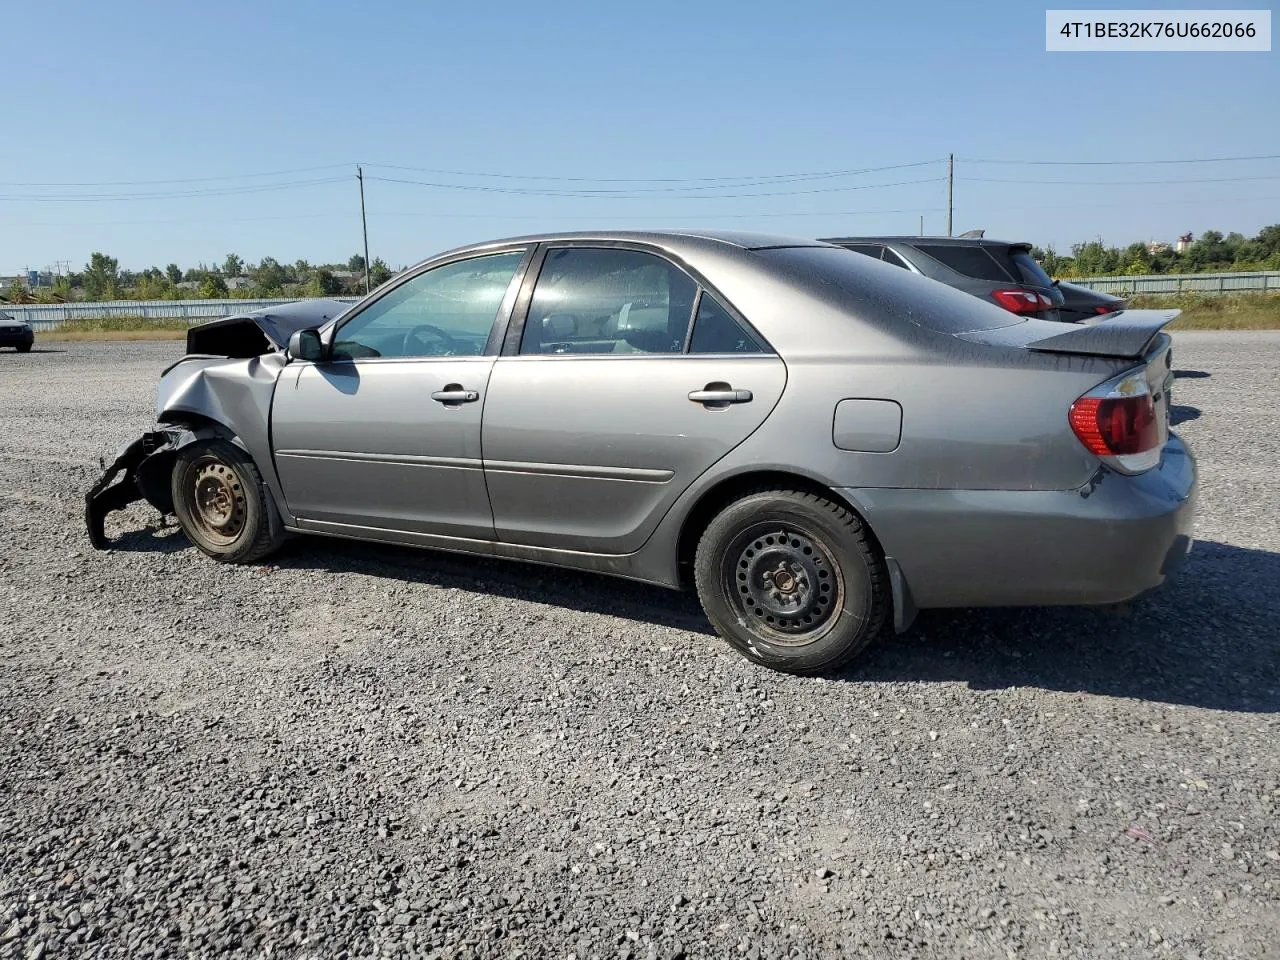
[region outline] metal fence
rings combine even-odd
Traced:
[[[1166,294],[1195,293],[1205,295],[1219,295],[1246,292],[1280,292],[1280,271],[1259,271],[1253,272],[1092,277],[1079,279],[1071,278],[1064,281],[1101,292],[1123,296],[1138,294]]]
[[[64,323],[69,321],[129,317],[141,317],[148,320],[185,320],[192,324],[243,312],[257,310],[274,305],[296,302],[298,298],[279,298],[275,299],[230,299],[163,301],[123,301],[28,305],[2,305],[0,309],[18,320],[29,322],[37,332],[48,332],[56,330]]]

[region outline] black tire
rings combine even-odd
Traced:
[[[16,347],[18,353],[25,353],[29,352],[32,348],[32,344],[21,344]]]
[[[246,564],[255,562],[277,549],[282,541],[279,524],[272,522],[270,496],[252,459],[236,445],[220,439],[196,441],[178,452],[172,473],[171,490],[175,513],[185,534],[200,551],[220,562]]]
[[[778,671],[805,674],[828,672],[849,664],[882,633],[891,601],[885,564],[859,517],[843,505],[811,493],[782,489],[763,489],[750,493],[728,506],[710,522],[699,541],[694,562],[695,581],[701,605],[718,633],[749,659]]]

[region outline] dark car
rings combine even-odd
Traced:
[[[0,347],[12,347],[21,352],[29,352],[34,342],[33,328],[26,322],[17,320],[7,313],[0,311]]]
[[[1030,244],[971,237],[883,236],[830,238],[825,241],[913,271],[993,303],[1020,316],[1058,321],[1064,300],[1063,294],[1032,256]]]
[[[1096,291],[1086,287],[1059,281],[1056,285],[1064,297],[1064,303],[1060,310],[1060,319],[1067,322],[1078,322],[1121,311],[1127,309],[1127,300]]]

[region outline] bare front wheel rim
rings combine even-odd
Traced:
[[[192,487],[193,518],[201,534],[212,542],[221,545],[228,545],[234,542],[244,530],[247,517],[247,498],[240,478],[230,466],[212,457],[205,457],[194,465]]]
[[[768,643],[779,646],[798,647],[814,643],[831,631],[843,607],[845,591],[843,573],[823,540],[796,525],[787,523],[763,523],[753,525],[733,539],[726,551],[723,564],[725,590],[736,613],[750,632]]]

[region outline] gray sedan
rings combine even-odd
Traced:
[[[176,517],[193,544],[217,561],[253,563],[299,532],[404,544],[591,570],[697,592],[712,624],[737,649],[760,664],[795,672],[828,671],[851,661],[890,625],[903,632],[919,608],[1125,602],[1161,584],[1188,552],[1196,482],[1193,455],[1169,429],[1172,312],[1128,311],[1077,327],[1024,318],[907,271],[822,242],[746,234],[605,232],[527,237],[452,250],[410,269],[355,304],[315,300],[193,327],[187,354],[160,378],[156,427],[125,448],[87,496],[86,517],[94,544],[106,548],[105,515],[139,498]]]

